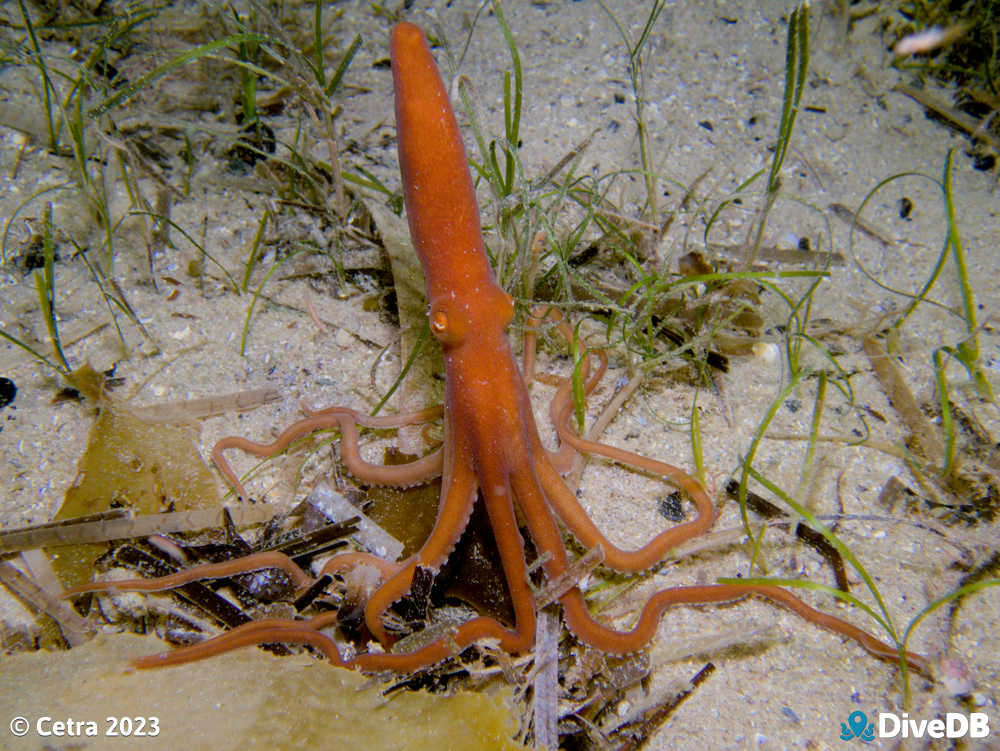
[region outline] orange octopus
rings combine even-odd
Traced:
[[[394,644],[381,616],[410,590],[417,566],[438,571],[464,532],[478,493],[484,500],[515,614],[512,629],[487,616],[474,617],[451,632],[410,652],[371,651],[345,658],[324,628],[335,623],[337,614],[325,614],[309,620],[267,619],[251,622],[201,643],[137,660],[137,667],[153,667],[190,661],[246,645],[279,642],[309,644],[323,651],[333,664],[369,671],[412,671],[445,659],[482,640],[493,640],[510,653],[524,653],[532,647],[536,628],[536,602],[530,585],[519,518],[529,534],[549,581],[565,583],[558,597],[567,627],[580,641],[606,653],[627,654],[643,649],[653,638],[662,613],[671,605],[715,603],[759,595],[791,610],[807,620],[853,639],[878,658],[905,659],[911,667],[927,673],[927,660],[884,643],[851,623],[816,610],[780,587],[748,583],[673,587],[652,595],[631,631],[619,631],[600,622],[590,614],[582,592],[574,582],[559,520],[586,547],[603,551],[603,565],[618,572],[640,572],[654,566],[677,544],[708,531],[716,518],[712,501],[697,481],[677,467],[579,437],[571,427],[571,384],[563,382],[553,400],[551,413],[563,447],[551,453],[540,442],[525,382],[505,333],[514,313],[513,298],[498,286],[484,249],[475,194],[459,129],[427,42],[418,26],[403,22],[393,29],[391,43],[399,158],[412,241],[425,271],[430,328],[443,350],[446,390],[444,408],[390,417],[369,417],[342,406],[310,413],[267,446],[232,436],[214,446],[213,460],[236,490],[247,495],[222,453],[232,447],[262,456],[275,455],[295,439],[321,429],[340,428],[343,463],[358,480],[377,485],[409,486],[442,476],[436,525],[418,553],[405,562],[391,562],[367,553],[336,554],[326,565],[323,573],[342,573],[362,564],[375,565],[383,578],[366,603],[364,622],[385,650]],[[577,452],[599,455],[665,478],[685,493],[697,508],[697,518],[665,530],[639,550],[625,551],[612,544],[590,520],[559,472]],[[357,425],[388,428],[439,418],[444,422],[444,445],[425,457],[401,466],[376,466],[360,458]],[[306,587],[315,580],[281,553],[264,553],[224,563],[199,566],[159,579],[99,582],[78,587],[72,593],[105,589],[150,591],[169,588],[194,580],[275,567],[288,571],[296,585]],[[596,374],[584,374],[588,390],[595,386],[607,364],[603,360]],[[526,371],[532,371],[533,340],[526,354]]]

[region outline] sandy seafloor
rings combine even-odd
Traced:
[[[973,170],[964,138],[925,117],[923,108],[892,88],[904,78],[889,65],[891,39],[872,17],[843,37],[839,20],[820,2],[811,9],[812,57],[803,103],[783,171],[783,195],[768,223],[764,244],[788,247],[807,235],[815,248],[847,256],[816,294],[813,316],[859,330],[908,302],[862,275],[854,255],[888,287],[915,293],[928,278],[942,247],[945,225],[940,189],[918,176],[892,183],[871,201],[864,215],[890,242],[885,246],[861,234],[850,247],[847,226],[826,208],[833,202],[856,208],[879,180],[907,171],[940,178],[948,149],[956,149],[952,178],[956,210],[979,315],[983,363],[996,386],[1000,351],[995,330],[1000,242],[995,174]],[[194,251],[181,239],[153,260],[156,275],[180,279],[179,294],[168,301],[169,284],[150,287],[139,224],[125,221],[119,229],[115,275],[164,353],[149,358],[135,327],[124,326],[132,354],[123,358],[109,327],[67,348],[72,363],[116,368],[133,405],[147,405],[263,387],[280,389],[281,400],[256,410],[206,419],[199,434],[203,456],[221,435],[268,436],[298,418],[300,400],[370,409],[377,399],[368,379],[372,363],[397,334],[376,312],[364,312],[357,289],[339,300],[304,280],[272,281],[267,293],[283,305],[265,305],[254,319],[245,358],[237,350],[249,298],[234,296],[212,277],[203,289],[184,271]],[[665,614],[651,652],[655,668],[651,690],[690,678],[710,658],[718,670],[657,731],[648,749],[848,748],[839,731],[850,712],[903,712],[897,668],[870,657],[856,645],[761,601],[721,607],[675,608]],[[678,256],[700,244],[707,216],[755,171],[768,168],[780,113],[789,2],[668,3],[649,38],[645,90],[652,160],[661,180],[661,211],[675,210],[687,185],[696,197],[676,218],[658,250],[664,269],[675,271]],[[962,574],[953,566],[967,550],[979,561],[996,551],[997,525],[950,528],[943,537],[877,505],[878,494],[892,475],[917,487],[904,463],[884,452],[834,441],[820,444],[815,474],[800,482],[815,385],[799,393],[804,409],[780,409],[774,432],[799,438],[762,441],[755,465],[817,512],[875,517],[841,522],[838,533],[872,574],[899,629],[932,600],[954,590]],[[593,132],[577,173],[604,174],[637,166],[638,152],[623,41],[600,5],[588,1],[505,4],[524,68],[521,160],[527,176],[540,176]],[[17,400],[3,410],[0,437],[0,525],[10,527],[49,520],[72,480],[93,416],[88,405],[51,402],[60,382],[17,349],[0,344],[0,373],[17,382]],[[389,69],[372,62],[386,59],[389,23],[360,2],[339,4],[330,28],[338,45],[361,33],[365,42],[348,72],[338,120],[345,169],[363,166],[398,189]],[[705,464],[716,503],[789,371],[763,347],[758,357],[733,358],[730,372],[697,398]],[[964,661],[974,683],[972,702],[997,728],[990,739],[959,742],[958,748],[1000,748],[1000,590],[992,588],[967,599],[949,636],[943,609],[922,622],[908,644],[915,652]],[[198,156],[189,197],[173,203],[172,219],[200,236],[214,257],[238,275],[266,204],[265,181],[226,182],[223,159],[204,153]],[[603,440],[684,467],[693,466],[687,427],[693,388],[656,377],[626,406]],[[623,546],[638,546],[666,523],[656,514],[656,487],[614,467],[600,466],[584,475],[582,501],[598,525]],[[932,352],[965,338],[962,318],[926,304],[902,328],[900,368],[921,405],[934,403]],[[24,144],[17,130],[0,132],[0,218],[5,219],[37,187],[70,179],[71,163]],[[502,131],[502,71],[508,60],[496,20],[482,14],[457,72],[470,80],[488,133]],[[202,739],[201,725],[218,728],[242,703],[189,705],[182,690],[186,668],[148,674],[148,711]],[[899,445],[906,433],[853,336],[840,336],[841,364],[851,371],[856,401],[886,418],[869,420],[875,441]],[[59,264],[57,276],[61,325],[68,340],[107,320],[107,311],[83,266]],[[2,275],[0,325],[46,342],[32,280],[11,264]],[[747,553],[736,548],[708,552],[663,570],[646,587],[709,581],[747,571]],[[403,17],[436,30],[460,56],[476,6],[471,3],[416,3]],[[813,552],[777,535],[766,554],[772,573],[830,583],[828,569]],[[942,683],[914,678],[909,715],[927,719],[966,709]],[[183,68],[136,104],[140,116],[168,118],[165,98],[194,96],[215,83],[188,79]],[[66,235],[98,241],[80,196],[66,190],[52,195],[55,223]],[[712,243],[740,244],[762,193],[757,186],[713,226]],[[38,96],[8,70],[0,73],[4,104],[37,119]],[[291,472],[275,467],[255,489],[283,509],[292,503]],[[965,406],[997,437],[997,411],[974,400],[962,371],[948,371]],[[280,225],[286,236],[323,240],[321,223],[285,208]],[[858,423],[832,394],[822,435],[849,436]],[[650,4],[630,0],[614,4],[629,35],[639,35]],[[954,310],[961,304],[954,267],[949,262],[931,296]],[[25,628],[32,616],[0,589],[4,628]],[[628,213],[643,196],[639,181],[620,180],[610,195]],[[823,598],[817,604],[878,633],[872,620]],[[787,312],[774,295],[764,295],[763,310],[770,325],[785,323]],[[376,373],[379,390],[390,384],[399,361],[392,347]],[[56,695],[20,677],[39,714]],[[724,651],[687,656],[696,639],[736,642]],[[725,502],[716,529],[738,527],[738,509]],[[129,206],[120,185],[111,184],[112,209],[119,217]],[[5,749],[42,747],[9,737],[4,718],[0,732]],[[279,140],[295,137],[292,118],[275,119]],[[905,748],[948,748],[948,742],[909,739]],[[543,415],[551,389],[535,387],[536,414]],[[130,57],[122,65],[135,78],[150,62]],[[319,331],[306,312],[307,297],[329,328]],[[71,739],[52,740],[52,748],[100,748]],[[43,204],[36,199],[20,215],[40,218]],[[608,385],[626,372],[617,352]],[[908,220],[898,214],[903,195],[915,206]],[[210,660],[189,669],[204,674],[219,668]],[[869,747],[898,748],[899,740],[875,740]],[[16,222],[11,237],[23,243],[26,226]],[[237,690],[254,691],[253,672]],[[565,229],[570,218],[553,217],[554,227]],[[762,341],[782,344],[771,328]],[[760,643],[759,631],[782,636]]]

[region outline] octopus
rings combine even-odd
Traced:
[[[378,645],[346,657],[325,630],[337,622],[336,612],[308,619],[270,618],[253,621],[196,644],[139,659],[136,667],[151,668],[199,659],[247,645],[281,642],[312,645],[336,665],[368,671],[412,672],[458,654],[471,645],[487,641],[514,655],[533,648],[538,605],[531,585],[522,529],[529,535],[548,583],[561,583],[557,598],[566,627],[581,643],[614,656],[638,652],[652,642],[663,612],[674,605],[722,603],[758,595],[786,608],[810,622],[852,639],[875,657],[906,662],[910,667],[927,673],[927,659],[881,641],[853,624],[815,609],[780,586],[748,582],[670,587],[650,596],[631,630],[618,630],[594,618],[572,570],[573,563],[560,522],[585,548],[599,550],[603,566],[620,573],[644,572],[660,563],[671,549],[710,530],[717,515],[711,499],[699,481],[675,466],[581,437],[572,424],[573,399],[569,378],[559,384],[550,409],[561,446],[552,452],[541,442],[525,381],[505,332],[515,313],[513,298],[498,285],[483,245],[477,202],[461,135],[444,86],[422,30],[404,21],[392,30],[391,48],[399,158],[412,243],[425,271],[430,330],[441,345],[445,374],[444,407],[391,416],[370,417],[344,406],[312,411],[267,445],[236,437],[223,438],[213,449],[213,460],[241,498],[247,495],[223,453],[233,448],[261,456],[273,456],[297,439],[320,430],[339,429],[343,464],[360,482],[405,488],[441,476],[436,523],[422,547],[410,559],[396,563],[365,552],[341,553],[328,559],[323,574],[345,574],[362,565],[374,566],[380,578],[364,606],[364,623]],[[465,530],[478,495],[484,501],[513,608],[513,625],[480,614],[411,651],[391,652],[397,638],[382,622],[387,611],[410,591],[418,568],[439,571]],[[562,475],[576,454],[598,455],[668,481],[682,491],[697,510],[694,518],[664,530],[638,550],[616,547],[594,524]],[[297,587],[310,587],[316,580],[282,553],[268,552],[220,563],[196,566],[165,577],[85,584],[69,593],[103,590],[161,591],[190,581],[276,567],[288,572]],[[363,460],[358,443],[359,427],[391,428],[438,419],[444,421],[442,446],[423,457],[402,465],[380,466]],[[596,369],[583,368],[587,391],[593,389],[606,368],[606,357]],[[533,338],[525,353],[525,371],[531,379],[534,357]]]

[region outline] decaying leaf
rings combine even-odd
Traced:
[[[129,507],[139,514],[148,514],[219,507],[219,495],[216,482],[200,455],[190,428],[182,425],[149,422],[138,418],[123,405],[109,397],[102,388],[102,377],[86,365],[72,374],[72,383],[84,396],[97,405],[98,413],[89,435],[87,447],[78,465],[76,477],[55,517],[55,521],[94,514],[115,507]],[[100,545],[82,545],[62,548],[53,553],[53,566],[66,588],[90,580],[94,561],[104,550]]]

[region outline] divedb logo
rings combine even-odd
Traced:
[[[860,711],[850,713],[847,722],[841,722],[841,739],[846,741],[857,739],[865,742],[874,740],[876,736],[882,738],[984,738],[990,734],[989,718],[986,713],[975,712],[968,714],[952,712],[947,713],[944,719],[911,719],[907,713],[899,714],[879,711],[877,723],[870,723],[866,714]]]

